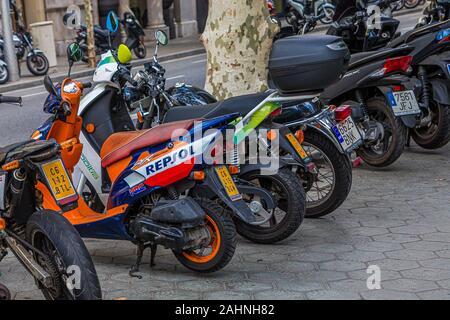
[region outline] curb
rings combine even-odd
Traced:
[[[413,9],[402,9],[401,11],[395,12],[394,13],[394,17],[397,17],[420,12],[424,11],[422,6],[419,6]],[[313,32],[326,30],[327,29],[329,28],[329,25],[326,25],[320,24],[313,29]]]
[[[43,85],[43,77],[27,81],[7,84],[0,86],[0,93],[3,93]],[[159,57],[159,62],[165,62],[171,60],[187,57],[198,55],[206,52],[204,48],[199,48],[197,49],[187,50]],[[85,70],[75,71],[71,74],[71,79],[77,79],[92,76],[94,73],[95,69],[89,69]],[[136,60],[131,62],[132,67],[142,66],[145,63],[152,61],[152,58],[145,58],[147,59]],[[62,82],[66,77],[68,75],[59,73],[54,75],[50,75],[54,82]]]

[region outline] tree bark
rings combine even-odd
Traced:
[[[274,37],[279,27],[271,21],[267,7],[266,0],[230,0],[224,1],[210,0],[208,17],[205,30],[201,37],[207,52],[207,71],[205,88],[219,99],[224,99],[234,96],[267,90],[267,65]]]
[[[85,12],[86,25],[87,31],[87,35],[88,57],[88,61],[89,67],[94,68],[96,65],[96,60],[95,43],[94,32],[93,9],[92,3],[91,0],[84,0]]]

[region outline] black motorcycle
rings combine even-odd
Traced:
[[[124,19],[122,22],[127,34],[127,39],[125,43],[129,49],[133,51],[137,58],[141,59],[145,58],[147,54],[147,50],[144,41],[145,32],[138,20],[132,12],[125,12],[124,15]]]
[[[412,57],[412,76],[407,88],[414,90],[419,103],[421,112],[415,119],[414,125],[409,131],[410,136],[420,146],[427,149],[435,149],[445,146],[450,140],[450,20],[425,26],[408,32],[391,42],[388,46],[390,48],[401,48],[406,46],[415,48],[410,54]]]
[[[78,197],[61,159],[60,153],[63,148],[53,141],[42,141],[28,140],[5,147],[0,148],[0,262],[7,254],[9,249],[32,276],[46,299],[57,300],[84,300],[101,299],[101,289],[95,268],[89,253],[77,231],[63,215],[78,206]],[[43,209],[43,192],[48,192],[63,212],[59,212]],[[0,103],[21,103],[21,98],[0,96]]]
[[[26,62],[28,70],[35,76],[41,76],[47,74],[49,67],[49,62],[43,51],[34,47],[31,34],[23,29],[20,29],[19,31],[13,34],[13,41],[15,48],[18,61],[20,61],[26,57]],[[2,36],[0,39],[0,59],[4,61],[4,41]],[[4,83],[8,80],[5,74],[1,72],[0,68],[0,83]]]
[[[439,22],[442,22],[450,18],[450,2],[446,0],[431,0],[428,4],[423,11],[423,16],[420,18],[418,23],[415,28],[418,28],[427,25]]]
[[[380,0],[369,4],[377,6],[381,9],[379,20],[379,25],[377,25],[377,18],[374,12],[368,12],[365,6],[358,2],[356,6],[347,8],[336,20],[327,31],[327,34],[342,37],[352,53],[376,50],[383,47],[394,38],[400,35],[397,31],[400,22],[392,17],[392,14],[389,5],[395,0]]]

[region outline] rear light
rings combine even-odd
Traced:
[[[274,118],[282,114],[282,108],[279,108],[277,109],[270,114],[269,117]]]
[[[0,231],[3,231],[6,227],[6,221],[2,218],[0,218]]]
[[[193,172],[193,179],[196,181],[203,181],[205,178],[205,173],[202,171],[197,171]]]
[[[341,106],[335,109],[335,117],[336,121],[343,121],[352,115],[352,111],[351,107],[347,105],[348,106]]]
[[[395,93],[396,92],[403,91],[404,89],[405,88],[401,85],[395,85],[397,86],[393,86],[392,89]]]
[[[384,75],[394,72],[401,71],[406,72],[409,68],[412,61],[413,56],[404,56],[400,57],[392,58],[387,59],[383,67],[384,71]]]

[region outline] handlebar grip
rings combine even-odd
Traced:
[[[92,83],[90,82],[83,82],[81,83],[84,90],[85,89],[90,88],[92,87]]]
[[[0,103],[16,103],[21,104],[22,102],[22,97],[16,97],[6,96],[0,95]]]

